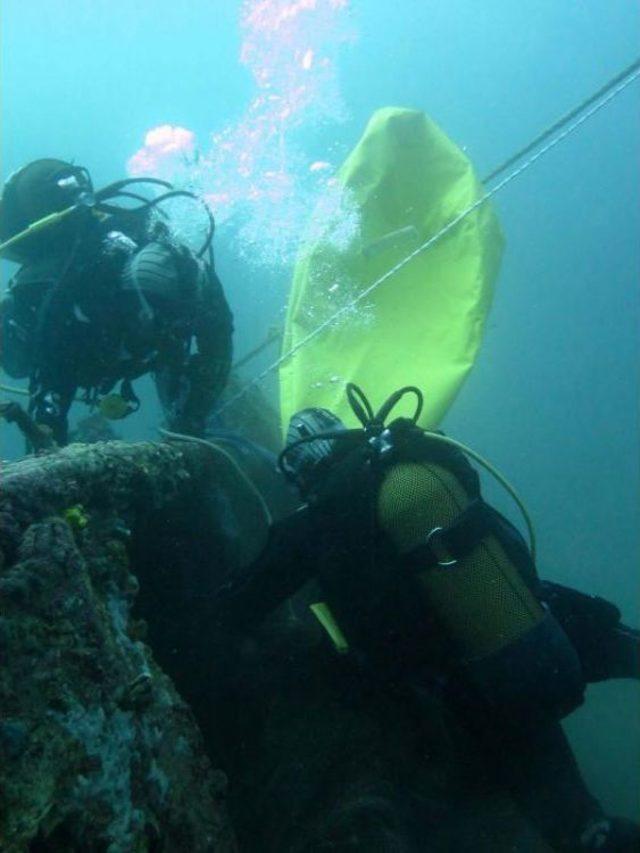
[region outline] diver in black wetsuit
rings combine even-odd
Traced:
[[[322,601],[312,606],[337,651],[379,683],[423,693],[435,689],[479,745],[489,772],[507,790],[552,848],[562,851],[637,851],[640,843],[640,828],[627,820],[607,817],[585,786],[559,721],[582,703],[586,682],[621,677],[640,679],[639,633],[621,624],[619,610],[608,602],[539,579],[529,548],[514,527],[481,499],[478,476],[463,454],[443,436],[416,428],[417,416],[384,424],[396,401],[410,388],[398,393],[375,415],[360,390],[350,385],[347,392],[364,428],[350,431],[328,410],[307,409],[292,418],[280,465],[301,490],[305,506],[272,527],[269,543],[256,562],[221,588],[215,607],[223,632],[241,632],[255,625],[311,578],[318,584]],[[393,850],[425,850],[426,837],[412,837],[412,828]]]
[[[174,191],[168,183],[149,179],[123,180],[95,193],[87,170],[59,160],[45,159],[30,163],[7,180],[0,202],[0,238],[3,256],[22,264],[1,304],[2,335],[1,366],[13,378],[30,377],[31,413],[37,424],[51,431],[57,444],[66,444],[68,410],[80,391],[85,402],[114,417],[123,417],[139,406],[131,381],[147,373],[153,374],[169,429],[200,435],[216,401],[225,386],[231,366],[233,319],[214,268],[211,250],[213,218],[205,245],[196,254],[176,239],[164,219],[151,213],[163,199],[189,193]],[[169,191],[150,201],[131,190],[137,184],[159,185]],[[114,202],[124,197],[139,203],[127,209]]]

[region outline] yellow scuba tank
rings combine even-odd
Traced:
[[[543,607],[527,585],[506,543],[505,533],[494,520],[502,518],[479,498],[471,499],[457,476],[447,467],[435,463],[398,461],[385,471],[378,495],[377,512],[380,526],[397,548],[405,568],[414,571],[425,594],[426,611],[435,618],[455,649],[459,671],[465,684],[481,702],[482,712],[491,714],[501,725],[522,730],[565,716],[583,702],[584,682],[578,654],[555,618]],[[448,541],[462,546],[450,548]]]
[[[363,429],[315,428],[308,414],[297,438],[293,436],[278,460],[282,471],[300,484],[303,493],[313,492],[313,482],[328,472],[343,440],[365,451],[359,458],[373,475],[376,526],[396,552],[392,560],[400,584],[403,574],[413,575],[424,592],[424,619],[437,622],[451,645],[456,680],[466,698],[482,713],[489,713],[506,726],[522,728],[562,717],[582,702],[584,685],[578,654],[555,618],[536,598],[535,535],[525,507],[505,478],[473,450],[441,434],[426,432],[417,427],[424,397],[416,386],[405,386],[391,396],[375,414],[363,391],[351,382],[347,386],[347,399]],[[512,524],[482,500],[477,473],[463,458],[468,455],[497,478],[519,505],[529,529],[529,549]],[[346,637],[336,631],[336,624],[326,603],[321,612],[314,610],[339,651],[347,651],[350,640],[347,614]],[[399,418],[386,426],[390,412],[409,392],[418,400],[413,418]],[[318,425],[331,420],[323,410],[314,410]],[[366,646],[366,631],[360,631],[358,641]],[[315,453],[304,450],[311,442],[316,444]],[[358,602],[341,603],[343,612]]]
[[[428,599],[429,607],[466,662],[485,657],[512,643],[543,620],[545,612],[524,582],[495,535],[488,533],[463,557],[455,558],[440,541],[439,533],[452,525],[471,504],[466,491],[453,473],[440,465],[412,462],[395,464],[386,471],[378,494],[378,515],[380,526],[391,539],[401,554],[409,554],[427,542],[440,561],[422,570],[416,565],[417,575]]]

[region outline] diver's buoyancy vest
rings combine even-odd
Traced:
[[[126,216],[114,216],[91,231],[66,262],[58,257],[21,267],[12,284],[13,300],[19,304],[30,302],[21,319],[22,337],[29,341],[31,365],[26,366],[26,354],[21,360],[21,374],[44,367],[48,376],[61,359],[53,356],[64,355],[64,370],[74,372],[74,380],[82,387],[107,386],[121,378],[132,379],[150,370],[159,325],[147,300],[149,281],[155,288],[150,298],[164,306],[165,325],[179,330],[181,341],[189,336],[187,327],[193,324],[192,319],[185,320],[175,302],[185,289],[191,297],[189,308],[194,313],[196,265],[191,269],[163,230],[157,237],[141,228],[135,229]],[[138,285],[141,267],[144,274],[144,288]],[[37,287],[29,286],[35,275]],[[48,382],[59,380],[55,374]]]

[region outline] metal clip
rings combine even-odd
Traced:
[[[384,456],[393,449],[392,436],[389,429],[385,429],[381,432],[373,435],[368,441],[369,445],[374,449],[379,456]]]
[[[426,543],[432,550],[437,559],[437,564],[442,567],[450,567],[457,564],[459,561],[450,554],[437,534],[443,531],[443,527],[437,526],[431,530],[426,539]]]

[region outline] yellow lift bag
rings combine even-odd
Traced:
[[[356,422],[343,394],[346,381],[365,384],[383,399],[400,386],[410,384],[425,388],[425,406],[418,424],[432,429],[441,421],[474,362],[479,347],[502,254],[503,241],[498,221],[489,203],[484,203],[442,237],[298,350],[280,369],[281,417],[285,428],[292,413],[309,406],[327,407],[351,427]],[[380,277],[484,195],[468,157],[421,111],[386,107],[374,113],[359,143],[347,158],[313,215],[307,239],[295,267],[283,340],[283,353],[288,352],[335,312],[346,306]]]

